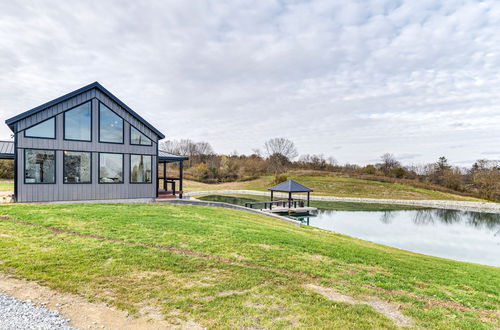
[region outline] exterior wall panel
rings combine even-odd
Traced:
[[[157,150],[158,136],[148,128],[100,91],[94,89],[60,103],[19,121],[16,125],[17,148],[18,164],[17,168],[18,180],[18,191],[17,202],[39,202],[114,199],[143,198],[156,198],[157,164]],[[56,150],[56,184],[24,184],[24,149],[31,148]],[[71,108],[90,100],[92,104],[92,142],[78,141],[66,141],[63,136],[64,128],[63,112]],[[63,154],[64,150],[92,152],[91,169],[92,184],[63,184]],[[124,144],[99,143],[98,105],[99,101],[106,105],[124,119]],[[99,152],[124,153],[124,183],[116,184],[99,184],[98,169]],[[130,154],[137,154],[152,155],[152,183],[130,183]],[[24,129],[25,129],[53,116],[56,118],[56,139],[45,139],[24,137]],[[130,123],[154,141],[152,146],[144,146],[130,145]]]

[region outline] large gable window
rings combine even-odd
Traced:
[[[124,129],[124,124],[123,119],[102,103],[99,103],[99,142],[118,143],[124,143],[123,133]]]
[[[25,183],[55,183],[55,150],[50,150],[25,149],[24,161],[25,165]]]
[[[131,125],[130,127],[130,144],[137,145],[142,145],[151,146],[152,144],[152,140],[150,139],[144,134]]]
[[[123,183],[123,154],[103,153],[99,153],[99,183]]]
[[[91,141],[91,102],[87,102],[73,109],[69,110],[64,113],[64,139],[68,140]]]
[[[24,136],[29,137],[44,138],[55,139],[55,118],[53,117],[29,128],[24,131]]]
[[[91,152],[64,151],[64,183],[91,183]]]
[[[152,183],[152,156],[144,155],[130,155],[130,170],[131,176],[130,181],[133,183]]]

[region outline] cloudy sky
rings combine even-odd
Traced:
[[[86,1],[0,1],[0,121],[97,80],[172,139],[188,138],[210,142],[217,152],[249,153],[272,137],[288,137],[296,143],[300,153],[322,153],[339,161],[365,163],[376,161],[382,153],[392,152],[404,163],[425,163],[445,155],[456,165],[467,165],[477,158],[500,159],[500,1],[375,0],[371,1],[271,1],[207,1]],[[5,126],[0,131],[0,138],[8,140],[11,131]]]

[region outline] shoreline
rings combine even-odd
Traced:
[[[364,198],[311,195],[310,199],[314,201],[345,202],[380,204],[390,204],[416,206],[464,211],[470,211],[494,213],[500,214],[500,203],[486,202],[459,201],[445,200],[414,200],[392,199],[386,199]],[[186,197],[192,197],[201,195],[220,194],[269,196],[271,196],[269,192],[253,190],[206,190],[204,191],[198,191],[188,192],[183,195]],[[274,196],[287,198],[289,196],[284,193],[274,193]],[[293,198],[305,200],[307,196],[297,195]]]

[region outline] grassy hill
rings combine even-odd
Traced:
[[[148,310],[157,312],[173,323],[190,320],[210,328],[279,328],[288,327],[311,328],[396,328],[398,324],[386,310],[400,312],[417,327],[436,328],[494,328],[500,325],[498,311],[500,307],[500,268],[490,267],[430,257],[367,242],[311,227],[299,227],[263,216],[232,210],[194,206],[147,204],[72,204],[48,205],[11,204],[0,206],[0,272],[36,281],[52,288],[81,295],[90,300],[104,301],[136,315]]]
[[[402,184],[376,181],[345,177],[336,175],[303,175],[291,173],[287,178],[295,180],[313,189],[315,194],[324,195],[331,195],[343,197],[378,198],[399,199],[442,200],[456,200],[479,201],[480,199],[469,197],[428,189],[414,187]],[[265,190],[273,185],[273,176],[264,176],[255,180],[240,182],[234,182],[218,184],[208,184],[192,181],[185,181],[185,191],[236,189]]]

